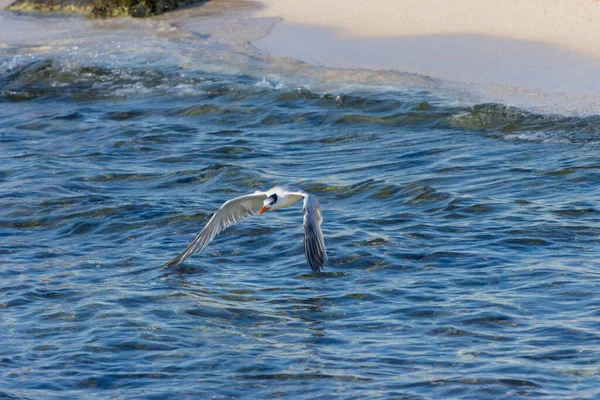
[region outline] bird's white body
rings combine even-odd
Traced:
[[[274,210],[286,208],[303,199],[304,226],[305,234],[304,245],[306,258],[312,270],[317,273],[321,273],[326,256],[326,252],[322,232],[320,227],[322,222],[322,215],[318,199],[314,196],[297,188],[290,186],[276,186],[266,192],[257,192],[232,199],[224,203],[211,218],[204,228],[184,251],[174,259],[165,264],[166,268],[177,265],[198,251],[202,250],[222,230],[258,212],[260,214],[268,210]]]

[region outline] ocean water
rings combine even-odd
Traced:
[[[93,21],[0,14],[0,398],[96,398],[284,398],[288,399],[593,398],[600,397],[600,262],[600,116],[566,107],[564,113],[491,101],[469,87],[404,72],[330,69],[258,53],[247,40],[264,35],[275,21],[247,18],[253,4],[239,3],[231,10],[220,2],[151,20]],[[293,184],[319,197],[324,215],[323,229],[329,257],[323,276],[312,275],[303,255],[302,206],[252,217],[228,229],[178,269],[165,271],[160,266],[183,250],[223,202],[235,196],[269,188],[277,184]]]

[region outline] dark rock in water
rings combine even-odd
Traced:
[[[170,11],[195,3],[206,2],[201,0],[89,0],[93,7],[90,13],[92,17],[106,18],[125,15],[129,15],[133,17],[146,17],[161,14]]]
[[[134,17],[148,17],[153,15],[157,15],[183,7],[195,3],[203,3],[208,0],[16,0],[5,9],[11,11],[30,12],[53,13],[72,13],[83,14],[92,18],[108,18],[128,15]]]

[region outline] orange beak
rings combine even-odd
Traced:
[[[269,210],[269,208],[265,206],[263,206],[258,213],[259,215]]]

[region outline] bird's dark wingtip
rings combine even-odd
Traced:
[[[309,265],[312,271],[315,275],[322,275],[324,272],[324,267],[323,263],[310,263],[309,261]]]

